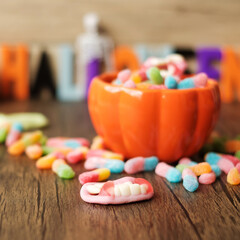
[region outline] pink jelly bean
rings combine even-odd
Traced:
[[[196,87],[205,87],[207,83],[208,79],[207,75],[204,73],[200,73],[198,74],[193,77],[193,78],[195,86]]]
[[[123,85],[124,87],[131,88],[136,88],[136,84],[130,79],[131,80],[127,80]]]
[[[240,160],[236,157],[231,155],[225,154],[218,154],[220,155],[224,158],[225,158],[232,162],[234,165],[235,167],[239,162],[240,164]]]
[[[239,163],[235,166],[239,172],[240,174],[240,163]]]
[[[216,176],[214,172],[209,172],[211,173],[205,173],[201,175],[200,176],[198,180],[199,180],[199,183],[204,184],[213,184],[211,183],[215,182],[216,178]]]
[[[125,70],[120,71],[117,76],[118,79],[121,80],[122,83],[124,83],[129,79],[131,75],[131,71],[129,69],[125,69]]]
[[[88,151],[88,148],[84,147],[79,147],[81,148],[78,148],[68,153],[66,158],[69,163],[75,164],[81,161],[86,159],[86,155]]]
[[[167,164],[163,162],[159,163],[158,163],[157,167],[156,165],[155,173],[160,176],[165,178],[170,182],[180,182],[182,179],[181,172],[175,168],[170,165]]]

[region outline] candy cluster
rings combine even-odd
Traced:
[[[117,85],[130,88],[143,89],[182,89],[199,88],[207,86],[208,78],[205,73],[200,73],[190,77],[185,77],[183,75],[187,65],[184,59],[181,55],[173,54],[163,59],[152,57],[146,60],[143,64],[140,70],[132,72],[128,69],[123,70],[119,72],[117,78],[111,83]]]
[[[190,192],[196,191],[200,184],[211,184],[224,172],[227,176],[227,182],[233,185],[240,185],[240,161],[238,157],[232,155],[209,152],[205,154],[205,161],[200,163],[195,162],[188,158],[182,158],[175,167],[163,162],[159,162],[158,158],[154,156],[150,157],[137,157],[129,159],[125,162],[122,154],[112,152],[106,149],[103,139],[98,136],[94,138],[91,145],[87,139],[83,138],[74,138],[60,137],[48,138],[40,131],[23,133],[21,123],[10,124],[6,122],[0,126],[0,143],[5,143],[8,148],[9,154],[16,156],[20,155],[25,152],[30,159],[36,160],[36,167],[39,169],[50,169],[61,178],[66,179],[71,179],[75,177],[75,172],[69,164],[73,165],[85,160],[84,167],[87,171],[82,173],[78,176],[79,181],[83,186],[80,193],[82,199],[86,202],[104,204],[116,204],[132,202],[150,199],[154,193],[152,186],[147,180],[140,178],[126,177],[113,181],[101,182],[108,179],[111,174],[120,173],[134,174],[146,171],[154,171],[159,176],[164,178],[171,183],[178,183],[182,181],[185,189]],[[240,150],[236,146],[235,150]],[[235,155],[239,155],[238,151]]]

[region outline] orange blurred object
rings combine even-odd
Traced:
[[[234,153],[240,150],[240,140],[228,140],[227,142],[226,140],[225,147],[226,152],[230,153]]]
[[[169,162],[173,162],[181,158],[190,156],[199,151],[209,136],[218,118],[220,109],[220,95],[217,82],[210,80],[205,88],[200,88],[180,90],[166,89],[162,90],[156,89],[147,89],[143,90],[126,88],[110,84],[112,80],[116,79],[117,74],[103,74],[92,81],[89,94],[88,105],[91,118],[96,131],[103,139],[106,146],[113,151],[121,153],[127,158],[139,156],[147,157],[155,155],[162,161]]]
[[[15,99],[20,100],[24,100],[28,99],[29,95],[29,68],[28,63],[29,59],[27,47],[23,45],[19,45],[15,47],[7,46],[5,45],[1,47],[2,58],[1,81],[1,95],[5,98],[13,97]]]

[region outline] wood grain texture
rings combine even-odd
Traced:
[[[151,182],[155,190],[155,195],[152,200],[138,203],[114,206],[104,206],[84,203],[80,198],[79,194],[80,186],[77,177],[73,180],[64,180],[60,179],[50,171],[40,171],[35,168],[34,162],[25,156],[17,157],[12,157],[7,154],[4,146],[0,146],[0,240],[15,239],[20,240],[37,239],[57,240],[88,239],[207,239],[239,240],[240,232],[240,186],[231,186],[226,183],[226,175],[222,175],[214,184],[207,186],[201,184],[196,193],[188,193],[181,184],[172,184],[153,173],[136,174],[136,177],[143,177]],[[86,137],[90,140],[95,134],[89,118],[86,103],[33,102],[18,103],[14,102],[8,103],[0,103],[0,112],[27,111],[41,111],[49,117],[51,125],[43,131],[49,136],[81,136]],[[231,137],[240,132],[239,118],[239,103],[230,105],[223,105],[221,117],[216,129],[222,133]],[[84,171],[83,164],[74,165],[77,175]],[[111,180],[127,175],[125,174],[112,175]]]
[[[213,44],[221,45],[226,44],[239,45],[240,33],[239,23],[240,21],[240,1],[236,0],[204,0],[200,1],[194,0],[171,0],[167,1],[161,0],[124,0],[120,1],[112,0],[46,0],[0,0],[0,42],[18,42],[48,44],[52,43],[73,42],[78,34],[83,31],[82,22],[82,16],[89,11],[93,11],[99,14],[103,26],[111,35],[117,43],[124,44],[149,43],[170,43],[176,45],[180,45],[189,46],[203,44]]]

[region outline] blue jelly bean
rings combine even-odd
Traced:
[[[178,83],[178,87],[176,88],[181,89],[190,89],[195,87],[194,81],[193,78],[187,78],[183,80]]]
[[[198,180],[194,177],[190,175],[186,175],[183,180],[183,185],[186,190],[190,192],[192,192],[196,191],[199,185]]]
[[[112,159],[108,159],[105,164],[104,167],[109,169],[111,173],[119,173],[123,172],[124,168],[124,162],[120,160]]]
[[[217,177],[219,177],[220,176],[222,172],[219,166],[217,165],[211,165],[211,168],[213,172],[214,172]]]
[[[207,154],[206,153],[205,160],[205,161],[209,163],[211,165],[217,165],[217,164],[221,158],[218,154],[211,152]]]
[[[165,84],[164,82],[165,86],[169,89],[176,89],[178,85],[177,81],[176,80],[173,76],[167,76],[165,80]]]
[[[175,168],[172,168],[168,170],[166,174],[166,179],[170,182],[176,183],[181,181],[182,180],[182,176],[180,171]]]
[[[157,165],[159,160],[158,159],[158,158],[153,156],[151,157],[145,158],[144,161],[144,170],[147,171],[153,171]]]

